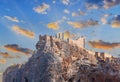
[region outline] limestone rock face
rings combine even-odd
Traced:
[[[100,71],[96,72],[97,69],[90,65],[92,65],[96,66],[97,64],[96,57],[95,59],[94,55],[90,54],[84,49],[74,44],[70,44],[68,41],[62,40],[58,38],[55,38],[51,36],[48,36],[44,35],[46,36],[41,36],[39,37],[40,39],[36,45],[36,49],[37,49],[29,60],[25,64],[19,65],[15,65],[7,68],[3,75],[3,82],[98,82],[100,81],[95,81],[95,77],[94,79],[90,74],[94,76],[97,73],[100,74],[101,72]],[[94,68],[96,73],[94,74],[93,73],[95,72],[91,72]],[[104,82],[103,80],[102,82]]]

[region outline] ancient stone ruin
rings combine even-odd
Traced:
[[[98,53],[94,54],[92,54],[87,50],[85,48],[85,40],[83,37],[76,41],[74,40],[75,41],[68,39],[64,39],[63,35],[58,34],[56,37],[46,35],[42,36],[40,34],[38,43],[36,45],[36,49],[34,53],[30,59],[24,64],[20,64],[11,66],[7,68],[5,72],[3,74],[3,82],[120,82],[119,68],[118,61],[117,60],[115,64],[115,59],[113,56],[111,60],[105,58],[103,52],[99,57]]]

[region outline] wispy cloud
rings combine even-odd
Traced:
[[[120,47],[120,43],[113,43],[105,42],[101,40],[97,40],[99,41],[89,41],[89,44],[93,47],[95,48],[107,50],[115,48]]]
[[[106,9],[108,9],[109,8],[120,4],[120,0],[104,0],[103,3],[104,1],[104,6],[102,6]]]
[[[33,52],[33,50],[27,48],[23,48],[16,44],[10,44],[3,46],[8,50],[13,52],[17,52],[22,53],[28,55],[32,54]]]
[[[68,5],[70,4],[70,0],[61,0],[63,4]]]
[[[34,38],[35,37],[35,33],[32,31],[24,29],[16,25],[12,27],[13,31],[17,33],[25,36],[30,38]]]
[[[13,56],[10,54],[6,52],[0,52],[0,56],[2,56],[4,58],[20,58],[20,56]]]
[[[83,28],[91,26],[95,26],[98,25],[98,21],[90,20],[82,22],[72,22],[70,21],[67,23],[75,28]]]
[[[86,0],[86,8],[89,9],[96,9],[101,8],[108,9],[112,7],[116,6],[120,4],[120,0]]]
[[[118,16],[115,16],[113,20],[111,25],[112,25],[113,28],[120,28],[120,15],[116,15]]]
[[[111,15],[109,14],[105,14],[101,17],[100,21],[101,19],[102,24],[107,24],[108,22],[107,18]]]
[[[5,58],[13,58],[13,56],[12,56],[6,52],[0,52],[0,56],[3,56]]]
[[[64,9],[64,13],[69,14],[71,12],[67,9]]]
[[[47,27],[54,30],[58,30],[59,28],[59,26],[60,22],[58,21],[54,22],[52,22],[48,24],[47,23]]]
[[[2,58],[0,58],[0,64],[4,64],[8,61]]]
[[[43,4],[33,8],[34,11],[40,14],[47,14],[47,11],[50,7],[51,6],[45,3],[43,3]]]
[[[72,16],[81,16],[85,15],[85,12],[81,11],[77,11],[79,12],[72,12]]]
[[[20,22],[17,18],[17,17],[5,16],[3,17],[13,22],[18,22],[16,23]]]

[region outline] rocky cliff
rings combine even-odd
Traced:
[[[46,36],[40,36],[39,39],[38,43],[36,45],[36,50],[31,58],[30,57],[27,63],[20,65],[14,65],[10,67],[7,68],[3,75],[3,82],[100,82],[96,79],[96,75],[102,74],[105,75],[100,71],[96,71],[100,69],[96,67],[98,66],[97,63],[96,59],[94,56],[84,49],[74,44],[70,44],[69,41],[70,40],[64,40],[56,37],[48,36],[44,35]],[[100,81],[103,82],[105,81]]]

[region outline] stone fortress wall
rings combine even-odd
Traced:
[[[119,70],[120,66],[117,60],[113,56],[112,58],[107,56],[105,56],[105,53],[93,52],[85,49],[85,38],[83,37],[81,37],[77,40],[72,40],[68,38],[66,39],[64,39],[64,37],[62,33],[60,33],[55,36],[50,36],[46,35],[42,36],[40,34],[38,43],[36,45],[36,51],[29,60],[29,61],[24,64],[20,65],[21,64],[11,66],[7,68],[5,72],[3,74],[3,82],[118,82],[120,81],[119,74]],[[112,62],[110,62],[109,58],[114,59],[114,61]],[[113,62],[117,61],[116,62],[116,63]]]

